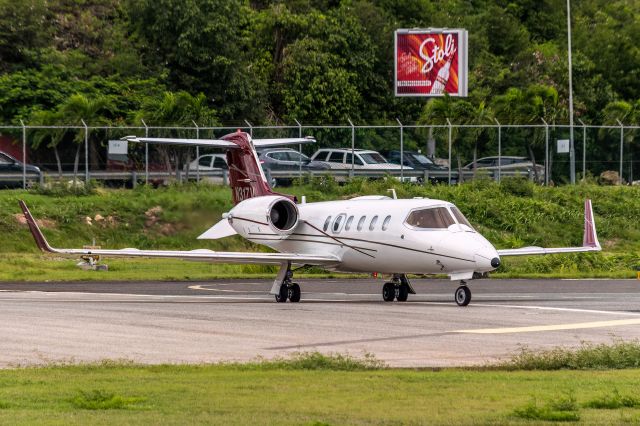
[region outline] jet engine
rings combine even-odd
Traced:
[[[298,223],[299,217],[299,212],[295,203],[286,197],[278,196],[263,196],[261,197],[249,198],[236,205],[229,213],[227,217],[234,228],[241,234],[243,229],[249,233],[257,232],[262,233],[268,232],[266,228],[278,235],[287,235],[293,232]]]

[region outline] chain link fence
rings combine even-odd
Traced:
[[[142,120],[141,126],[118,127],[112,126],[93,126],[82,122],[81,126],[0,126],[3,144],[0,148],[17,158],[28,158],[28,162],[15,162],[9,157],[0,157],[0,181],[24,188],[35,182],[57,179],[88,181],[94,179],[117,184],[142,182],[147,183],[209,179],[226,183],[226,173],[222,170],[202,170],[189,164],[205,155],[221,151],[205,147],[194,148],[160,146],[152,144],[129,144],[125,152],[109,152],[109,142],[130,136],[214,139],[237,130],[246,131],[256,138],[298,137],[314,136],[317,143],[291,147],[310,157],[319,148],[343,148],[349,150],[374,150],[393,158],[401,166],[398,170],[386,172],[404,179],[414,177],[423,182],[436,180],[451,184],[483,176],[499,180],[506,176],[523,175],[542,184],[572,184],[572,175],[578,179],[598,177],[605,171],[620,183],[632,183],[638,174],[638,125],[599,126],[583,124],[574,126],[574,144],[564,143],[569,137],[569,126],[543,123],[536,125],[504,125],[499,123],[483,125],[461,125],[450,123],[443,125],[426,125],[404,124],[398,121],[387,125],[320,125],[254,126],[245,121],[242,127],[201,127],[195,122],[190,126],[150,126]],[[381,172],[374,170],[358,170],[353,160],[344,171],[331,170],[322,172],[346,178],[356,176],[380,176]],[[435,168],[411,168],[406,157],[418,154],[428,157],[441,167]],[[279,177],[295,178],[304,175],[301,162],[298,170],[272,171]],[[568,149],[560,150],[566,144]]]

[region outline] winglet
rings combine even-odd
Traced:
[[[20,200],[19,203],[31,232],[37,245],[40,250],[48,252],[55,252],[48,243],[24,201]]]
[[[597,237],[596,229],[591,201],[589,198],[585,202],[585,217],[584,226],[583,247],[591,247],[600,249],[601,247]]]

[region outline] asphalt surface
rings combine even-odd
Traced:
[[[443,280],[411,280],[418,295],[410,295],[408,302],[383,303],[380,293],[384,280],[299,280],[303,293],[301,303],[277,304],[269,294],[272,280],[220,280],[206,282],[41,283],[0,283],[0,367],[60,362],[77,362],[119,359],[145,363],[167,363],[237,361],[284,356],[291,352],[312,351],[343,353],[359,356],[369,353],[393,366],[421,367],[480,365],[509,358],[524,347],[536,350],[560,346],[577,347],[585,342],[596,343],[640,339],[640,280],[479,280],[469,282],[474,298],[469,306],[462,308],[453,303],[453,292],[458,284]]]

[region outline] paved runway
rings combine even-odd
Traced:
[[[469,282],[474,298],[468,307],[460,308],[452,301],[456,283],[443,280],[411,280],[418,294],[410,296],[409,302],[382,303],[380,292],[383,280],[363,280],[299,280],[303,291],[302,303],[277,304],[267,293],[272,282],[268,280],[221,280],[209,282],[75,283],[0,283],[0,367],[51,362],[95,361],[105,359],[123,359],[146,363],[214,362],[224,360],[249,360],[259,356],[269,358],[297,351],[313,351],[347,353],[358,356],[368,352],[392,366],[451,366],[484,364],[509,357],[523,347],[537,349],[578,346],[583,342],[610,342],[615,339],[640,340],[640,280],[481,280]]]

